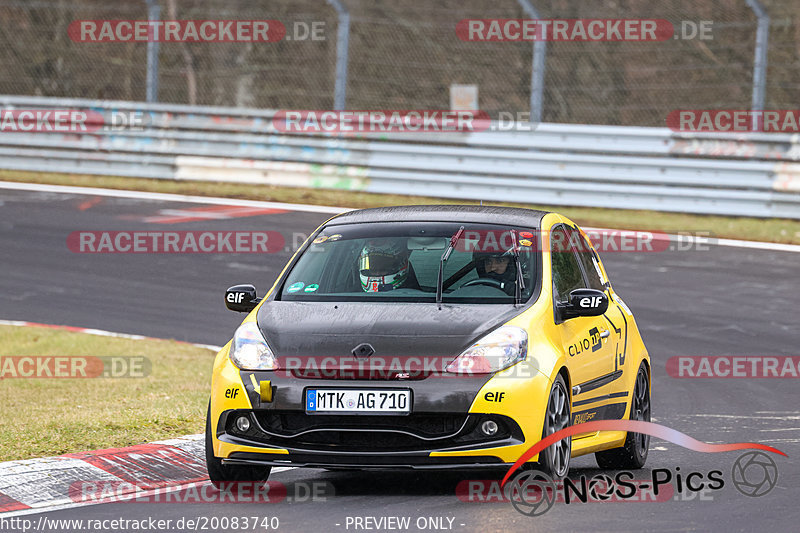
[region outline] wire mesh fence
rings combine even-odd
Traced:
[[[543,19],[666,19],[675,28],[674,38],[653,42],[631,41],[547,42],[543,83],[543,121],[551,122],[622,125],[663,126],[666,116],[675,109],[750,109],[752,99],[757,17],[745,0],[529,0]],[[451,84],[476,85],[480,109],[491,114],[524,112],[530,109],[533,42],[475,42],[459,39],[455,30],[461,19],[522,19],[528,16],[518,0],[442,0],[434,3],[411,0],[340,0],[350,16],[347,50],[346,107],[350,109],[448,109]],[[326,0],[158,0],[161,20],[278,20],[286,29],[286,36],[278,42],[160,42],[158,57],[158,102],[282,109],[328,109],[333,106],[337,56],[337,11]],[[146,1],[112,2],[97,0],[1,0],[0,11],[0,93],[127,100],[145,100],[147,71],[147,41],[78,42],[69,35],[70,24],[83,20],[147,20],[148,12]],[[766,108],[795,108],[800,92],[800,4],[793,0],[762,0],[770,20]],[[703,21],[709,22],[709,38],[683,38]]]

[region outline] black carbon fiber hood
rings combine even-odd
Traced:
[[[457,356],[477,339],[523,311],[522,306],[516,308],[512,305],[444,305],[440,311],[435,303],[344,303],[273,301],[264,302],[258,311],[257,322],[268,343],[277,356],[310,356],[353,357],[352,351],[358,344],[369,343],[374,348],[375,354],[382,357]]]

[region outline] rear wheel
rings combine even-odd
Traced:
[[[546,412],[542,437],[546,437],[570,425],[571,415],[570,399],[565,382],[562,376],[558,375],[551,389]],[[562,479],[567,475],[571,456],[571,436],[553,444],[541,452],[539,463],[540,468],[553,479]]]
[[[639,469],[643,467],[647,459],[650,435],[628,432],[625,443],[622,447],[595,453],[598,465],[605,469]],[[638,371],[633,393],[630,417],[631,420],[645,421],[649,422],[651,418],[650,389],[647,368],[643,361]]]
[[[211,428],[212,428],[210,416],[210,401],[207,416],[205,443],[205,451],[207,468],[210,480],[215,487],[219,489],[224,484],[235,482],[266,482],[271,472],[271,466],[265,466],[225,465],[222,460],[214,456]]]

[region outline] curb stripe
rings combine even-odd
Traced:
[[[101,450],[67,455],[65,456],[79,459],[133,485],[156,488],[198,481],[207,479],[205,462],[198,457],[191,455],[176,447],[154,444],[145,444],[123,448]]]
[[[181,447],[162,444],[144,444],[135,446],[69,454],[60,456],[0,463],[0,513],[24,514],[57,508],[65,508],[86,505],[92,502],[75,501],[77,487],[86,482],[130,483],[132,487],[144,485],[161,488],[173,487],[207,480],[202,441],[204,435],[191,435],[172,440],[184,443]]]
[[[82,460],[64,457],[50,457],[44,458],[0,463],[0,490],[9,497],[32,508],[48,507],[53,505],[70,503],[69,488],[73,483],[85,480],[108,481],[120,481],[116,477]]]
[[[0,493],[0,513],[30,509],[30,506],[24,504],[6,495],[7,494]]]

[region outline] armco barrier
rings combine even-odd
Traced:
[[[141,111],[146,125],[142,128],[102,128],[82,133],[68,133],[0,131],[0,168],[9,170],[74,173],[170,179],[220,181],[405,194],[488,201],[512,201],[543,205],[567,205],[800,219],[800,161],[800,143],[790,134],[688,134],[661,128],[648,128],[557,124],[523,125],[515,131],[508,131],[501,122],[493,122],[487,130],[468,133],[297,134],[277,131],[272,121],[276,111],[144,103],[9,96],[0,96],[1,109],[74,109],[98,111],[108,117],[111,112]]]

